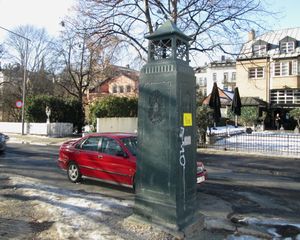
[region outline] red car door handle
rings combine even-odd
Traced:
[[[98,155],[98,158],[101,159],[104,157],[102,155]]]

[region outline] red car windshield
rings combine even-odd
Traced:
[[[127,137],[125,138],[121,138],[121,140],[125,146],[130,152],[133,156],[136,156],[137,152],[137,137]]]

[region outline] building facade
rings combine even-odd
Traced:
[[[115,67],[115,73],[113,76],[106,79],[101,82],[88,90],[87,95],[87,102],[90,103],[98,99],[109,96],[128,97],[137,97],[138,92],[138,88],[139,72],[135,70],[125,67]]]
[[[258,37],[255,37],[255,32],[251,31],[247,42],[243,46],[236,62],[236,71],[237,77],[236,82],[242,97],[257,97],[267,102],[269,106],[271,118],[271,126],[274,126],[274,119],[277,114],[281,115],[282,123],[287,128],[292,128],[288,112],[292,109],[300,105],[300,28],[290,28],[266,33]]]
[[[214,82],[216,82],[219,88],[228,91],[233,91],[235,87],[236,83],[236,62],[230,59],[226,59],[223,55],[220,61],[215,61],[205,65],[206,66],[197,67],[195,70],[196,82],[198,86],[200,92],[205,96],[209,95],[212,89]]]

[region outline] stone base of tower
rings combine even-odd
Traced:
[[[189,225],[182,229],[181,229],[175,224],[166,223],[166,222],[162,223],[160,220],[159,222],[148,219],[136,214],[133,214],[124,220],[127,226],[130,225],[134,225],[134,227],[132,228],[139,229],[148,229],[155,228],[159,230],[169,234],[175,237],[176,239],[181,240],[197,240],[201,239],[202,231],[204,228],[204,216],[199,212],[200,213],[195,214],[192,220]]]

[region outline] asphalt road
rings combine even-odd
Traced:
[[[100,193],[107,196],[127,200],[134,200],[132,189],[123,187],[86,179],[81,184],[75,184],[70,182],[67,177],[67,173],[59,168],[56,163],[58,156],[59,146],[42,146],[26,144],[16,144],[8,143],[7,148],[4,154],[0,155],[0,173],[10,173],[33,178],[40,182],[51,185],[52,186],[64,188],[70,190],[76,190],[88,193]]]
[[[268,239],[277,234],[283,237],[291,237],[291,239],[300,239],[300,159],[294,158],[255,156],[225,152],[211,152],[199,150],[197,158],[204,163],[208,171],[209,180],[198,187],[198,198],[200,211],[205,217],[207,239],[222,239],[229,234],[246,234],[259,237],[259,239]],[[55,163],[58,156],[58,146],[41,146],[9,143],[5,154],[0,155],[0,173],[20,175],[33,178],[45,184],[70,190],[76,190],[86,193],[99,193],[106,196],[133,201],[134,195],[131,189],[89,180],[85,180],[82,184],[73,184],[67,178],[66,172],[59,169]]]
[[[272,231],[280,235],[279,239],[291,237],[291,239],[300,239],[300,170],[300,158],[268,157],[259,155],[235,154],[231,152],[210,152],[200,149],[198,156],[204,163],[209,173],[209,180],[201,188],[199,192],[199,200],[204,199],[202,212],[208,215],[215,211],[215,215],[220,216],[226,212],[224,216],[229,221],[238,228],[247,227],[255,231],[269,232]],[[230,229],[229,224],[223,228]],[[215,201],[212,200],[211,196],[215,196]]]

